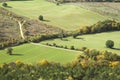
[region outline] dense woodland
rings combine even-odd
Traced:
[[[74,61],[65,65],[62,65],[58,63],[48,62],[47,60],[43,60],[39,62],[36,64],[26,64],[18,60],[19,61],[9,63],[7,64],[5,63],[0,65],[0,76],[1,80],[119,80],[120,78],[120,56],[111,52],[105,51],[107,50],[101,51],[100,51],[93,49],[84,49],[83,54],[78,56]]]

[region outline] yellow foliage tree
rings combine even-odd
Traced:
[[[22,61],[18,60],[14,63],[16,63],[16,65],[20,65],[24,64]]]
[[[41,65],[48,65],[50,63],[45,59],[42,60],[38,63]]]
[[[74,80],[70,75],[66,80]]]
[[[114,66],[120,65],[120,61],[113,61],[109,63],[109,66],[116,67]]]
[[[88,65],[86,60],[84,60],[79,63],[81,64],[83,68],[86,68]]]

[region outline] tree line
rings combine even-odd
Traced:
[[[77,30],[73,32],[73,37],[76,37],[77,35],[90,34],[99,33],[104,32],[115,31],[119,31],[120,29],[120,22],[118,22],[114,20],[107,20],[103,21],[100,21],[90,26],[84,26]]]

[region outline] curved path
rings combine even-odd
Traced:
[[[22,29],[22,25],[20,21],[18,21],[19,26],[21,35],[22,38],[25,39]]]

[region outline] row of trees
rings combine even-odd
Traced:
[[[85,49],[83,55],[79,55],[75,60],[65,65],[58,64],[60,63],[48,62],[47,60],[43,60],[39,62],[36,64],[26,64],[18,60],[19,61],[8,63],[9,64],[3,63],[5,64],[0,64],[0,79],[3,80],[119,80],[120,78],[120,56],[117,55],[107,51],[98,51],[94,49]]]
[[[73,32],[73,36],[74,38],[78,36],[79,35],[87,34],[91,34],[103,32],[115,31],[119,31],[120,29],[120,22],[118,22],[114,20],[107,20],[103,21],[102,22],[100,21],[93,25],[89,26],[84,26],[77,30]]]
[[[59,45],[55,43],[51,44],[49,43],[44,44],[48,46],[53,46],[54,47],[67,49],[79,51],[85,51],[83,50],[87,49],[87,47],[77,48],[76,49],[74,45],[73,47],[73,45],[68,47],[67,45],[63,46],[64,45]],[[110,40],[107,40],[105,44],[107,48],[115,49],[113,48],[114,46],[114,41]]]

